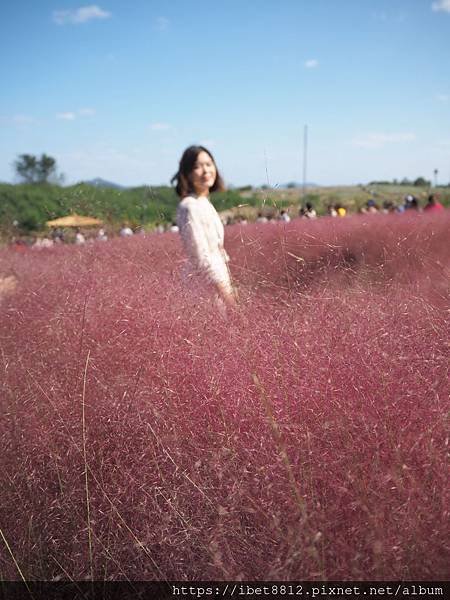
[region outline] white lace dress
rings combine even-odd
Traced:
[[[231,294],[232,288],[228,265],[229,258],[224,248],[224,227],[217,212],[207,197],[199,196],[187,196],[180,202],[177,212],[177,223],[184,247],[189,260],[188,275],[199,275],[210,283],[223,285]]]

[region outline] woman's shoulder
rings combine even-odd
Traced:
[[[191,222],[197,221],[202,218],[202,212],[200,204],[195,196],[185,196],[179,203],[177,209],[177,216],[176,218],[178,226],[183,229],[185,225]]]
[[[192,196],[185,196],[185,197],[181,199],[178,205],[178,211],[184,211],[188,210],[193,207],[196,199]]]
[[[178,205],[177,212],[179,214],[187,214],[192,212],[195,211],[196,205],[196,198],[192,196],[187,196],[183,198],[182,198]]]
[[[189,196],[185,196],[180,202],[178,206],[178,212],[197,213],[203,213],[208,205],[209,203],[208,199],[203,197]]]

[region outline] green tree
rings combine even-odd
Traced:
[[[62,175],[57,174],[56,160],[54,158],[43,153],[39,159],[35,155],[25,154],[20,155],[14,164],[15,171],[23,183],[33,184],[34,183],[38,183],[42,184],[51,182],[58,183],[62,181]]]
[[[22,154],[17,159],[14,164],[15,170],[17,174],[22,180],[25,183],[34,183],[37,175],[37,161],[36,156],[27,154]]]
[[[56,160],[52,157],[51,157],[43,153],[39,161],[37,161],[37,179],[38,183],[44,183],[48,182],[51,177],[56,175]]]
[[[417,187],[421,187],[430,186],[431,184],[431,182],[427,180],[423,177],[419,177],[414,181],[413,185]]]

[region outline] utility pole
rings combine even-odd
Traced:
[[[303,144],[303,180],[302,191],[303,203],[305,196],[306,191],[307,171],[307,153],[308,133],[308,129],[307,125],[304,125]]]
[[[434,169],[434,185],[435,189],[437,187],[437,183],[438,169]]]

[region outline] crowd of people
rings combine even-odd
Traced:
[[[372,197],[358,210],[359,214],[379,214],[402,213],[410,211],[429,213],[439,212],[445,209],[439,201],[437,194],[430,194],[425,205],[422,207],[417,197],[408,194],[404,198],[402,203],[397,204],[390,200],[384,200],[378,201]],[[257,214],[256,223],[265,223],[277,221],[290,222],[293,218],[297,217],[305,219],[317,219],[319,215],[311,202],[306,202],[298,211],[283,209],[279,211],[272,209],[267,209],[266,212],[260,211]],[[351,214],[350,210],[340,203],[329,203],[326,207],[324,216],[333,217],[345,217]],[[246,225],[248,221],[246,217],[239,216],[228,216],[225,221],[226,225],[237,223]]]
[[[63,244],[74,244],[79,246],[96,242],[104,242],[113,237],[120,237],[124,238],[136,235],[142,235],[148,233],[144,228],[140,227],[133,230],[128,223],[123,223],[118,233],[113,231],[108,233],[105,227],[101,227],[97,230],[79,228],[79,227],[70,230],[59,227],[53,228],[49,234],[42,237],[28,238],[14,238],[11,243],[13,249],[20,250],[30,248],[36,249],[51,248]],[[179,227],[174,223],[167,225],[157,223],[153,230],[154,233],[163,233],[167,231],[177,232]]]
[[[377,201],[374,197],[370,198],[361,208],[359,212],[363,214],[374,214],[379,213],[383,214],[396,213],[403,213],[407,211],[428,212],[438,212],[444,209],[443,205],[439,202],[437,194],[430,194],[424,207],[421,207],[420,202],[414,195],[408,194],[403,198],[403,203],[397,204],[390,200]],[[342,217],[347,215],[347,209],[340,204],[328,204],[326,215],[334,217]]]
[[[391,200],[384,200],[380,206],[373,198],[368,200],[366,204],[362,209],[361,212],[366,213],[376,213],[380,212],[386,214],[395,212],[402,213],[407,211],[428,212],[439,212],[444,210],[444,206],[440,203],[436,194],[430,194],[424,207],[421,207],[418,198],[413,195],[408,194],[404,198],[403,204],[395,205]]]

